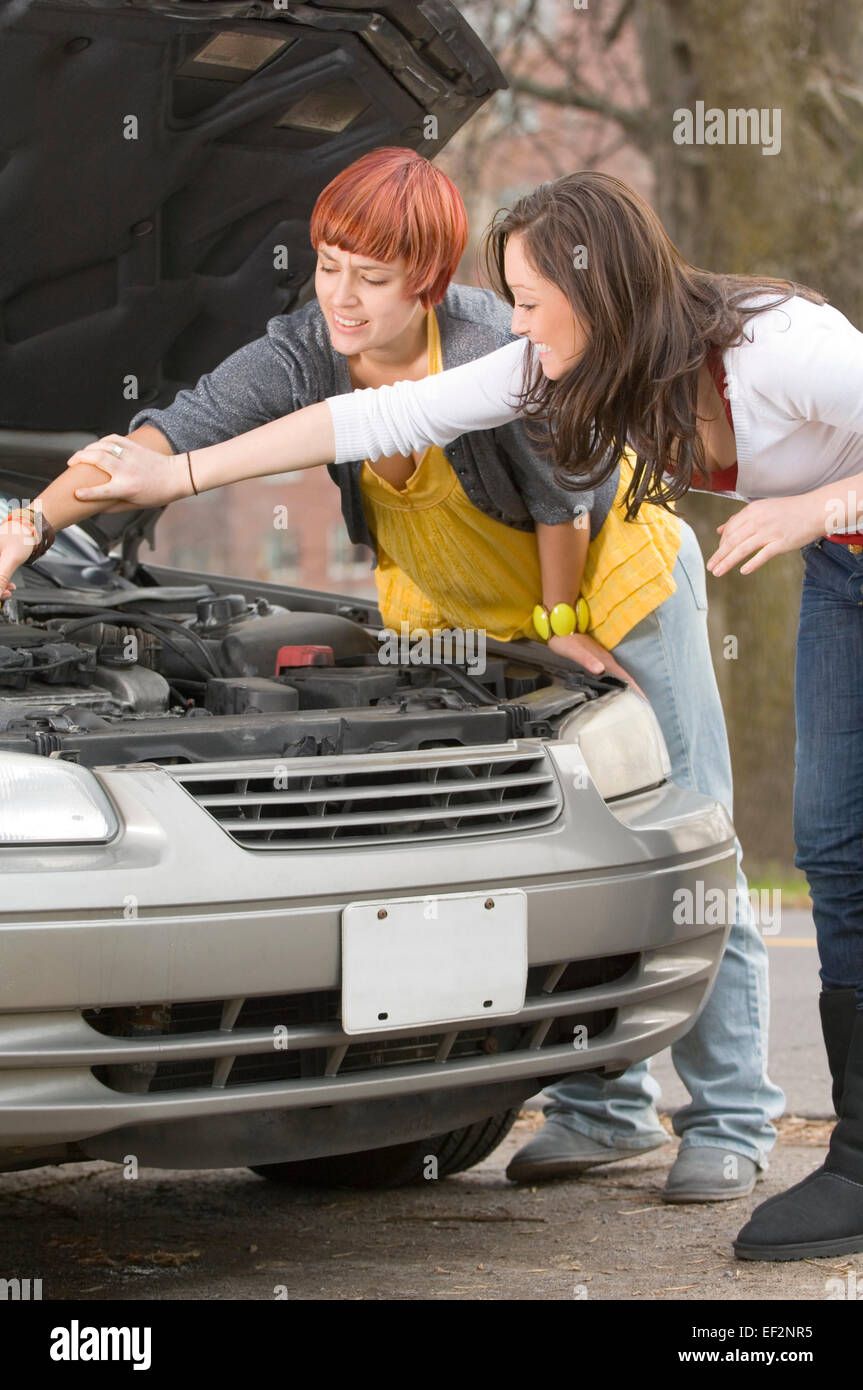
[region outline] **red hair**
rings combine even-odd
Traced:
[[[315,203],[310,224],[310,240],[316,250],[323,242],[353,254],[361,254],[386,263],[403,257],[407,264],[408,294],[417,296],[426,310],[442,300],[464,252],[468,235],[467,215],[461,195],[451,180],[425,158],[410,149],[387,147],[372,151],[353,162],[326,186]]]

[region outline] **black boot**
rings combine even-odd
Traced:
[[[739,1234],[733,1249],[738,1258],[774,1261],[849,1254],[863,1251],[863,1013],[855,1008],[854,991],[830,991],[826,999],[822,994],[822,1020],[834,1084],[834,1099],[839,1099],[839,1121],[834,1128],[825,1164],[797,1185],[761,1204]],[[843,1070],[843,1040],[848,1039]],[[843,1000],[828,997],[833,994],[847,996]]]
[[[856,1014],[856,990],[852,988],[822,990],[819,1001],[822,1030],[833,1084],[832,1091],[833,1103],[837,1116],[841,1113],[841,1100],[843,1092],[846,1063]]]

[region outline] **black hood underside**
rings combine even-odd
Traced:
[[[267,318],[296,307],[315,263],[308,239],[309,214],[321,189],[350,162],[374,147],[402,144],[431,157],[504,81],[497,65],[449,0],[391,0],[372,6],[351,0],[308,4],[146,0],[8,0],[0,9],[0,87],[4,99],[0,137],[0,429],[28,432],[123,432],[142,403],[162,405],[264,329]],[[142,514],[126,512],[87,523],[91,533],[106,545],[143,520]],[[26,472],[40,486],[58,473],[57,460],[38,448],[27,450]]]

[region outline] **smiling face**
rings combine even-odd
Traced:
[[[539,275],[526,257],[523,237],[513,233],[507,240],[505,251],[505,277],[514,298],[512,332],[520,336],[526,336],[535,344],[538,357],[544,376],[556,380],[564,375],[582,355],[588,342],[588,333],[573,309],[565,293],[557,286]]]
[[[327,323],[333,347],[346,355],[374,352],[381,350],[397,355],[402,346],[407,356],[415,352],[418,328],[424,322],[426,312],[417,296],[408,295],[406,265],[403,258],[390,262],[380,262],[362,254],[349,253],[325,242],[317,246],[318,260],[315,279],[316,296]]]

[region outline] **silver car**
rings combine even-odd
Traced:
[[[669,782],[667,752],[650,706],[612,678],[592,679],[538,643],[489,643],[481,664],[452,648],[382,661],[381,618],[370,601],[145,564],[137,552],[158,515],[121,512],[64,532],[42,559],[15,575],[19,587],[0,615],[0,1168],[99,1158],[181,1168],[248,1165],[278,1181],[395,1184],[469,1168],[500,1142],[522,1102],[550,1081],[582,1068],[614,1074],[663,1048],[689,1028],[711,987],[729,928],[680,923],[673,894],[731,890],[735,880],[734,831],[722,806]],[[5,332],[0,343],[0,508],[32,498],[87,438],[126,426],[135,401],[166,400],[303,298],[312,266],[303,231],[317,193],[339,168],[376,144],[412,145],[432,155],[503,81],[492,59],[449,3],[278,7],[255,19],[246,5],[69,3],[62,10],[37,4],[9,19],[0,53],[5,92],[16,94],[16,205],[2,218]],[[272,263],[273,227],[290,245],[290,270]]]

